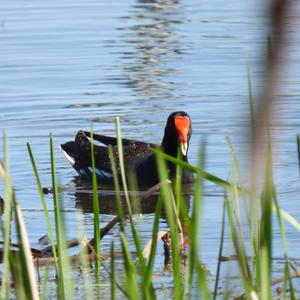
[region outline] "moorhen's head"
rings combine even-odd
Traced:
[[[161,145],[165,152],[168,154],[176,157],[178,149],[180,147],[183,158],[186,158],[188,149],[189,141],[192,133],[191,122],[190,118],[188,114],[182,111],[173,112],[168,118],[165,129],[164,137]]]

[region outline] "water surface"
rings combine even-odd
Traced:
[[[202,3],[196,0],[125,1],[117,2],[92,0],[87,2],[73,0],[44,2],[31,0],[25,3],[21,1],[2,1],[0,8],[0,125],[8,134],[12,176],[17,195],[24,212],[30,240],[33,247],[38,247],[37,240],[47,232],[42,210],[26,148],[26,141],[31,144],[44,186],[51,186],[49,150],[49,133],[54,133],[58,176],[62,185],[70,187],[63,193],[64,205],[70,237],[76,235],[76,209],[81,206],[84,210],[84,222],[88,236],[92,235],[93,225],[90,199],[74,186],[76,174],[65,159],[58,145],[73,138],[78,129],[90,129],[92,122],[95,131],[109,135],[114,135],[114,117],[120,115],[123,135],[130,138],[160,143],[167,116],[173,111],[184,110],[192,117],[193,131],[189,153],[191,163],[196,164],[200,141],[207,139],[207,170],[223,178],[228,178],[231,171],[231,160],[224,134],[231,136],[241,162],[247,157],[248,115],[247,63],[251,70],[254,91],[258,91],[262,84],[263,68],[262,52],[266,43],[266,28],[270,19],[259,1],[207,1]],[[274,165],[280,201],[284,207],[300,220],[300,192],[295,137],[298,132],[300,112],[298,103],[300,94],[299,9],[295,4],[292,16],[288,21],[290,34],[278,94],[278,112],[274,117]],[[215,274],[223,198],[222,191],[208,183],[205,190],[205,205],[202,216],[202,257],[212,275]],[[150,203],[138,219],[138,228],[145,244],[151,236],[154,203]],[[289,225],[287,234],[291,245],[291,257],[298,257],[299,234]],[[101,219],[103,224],[112,218],[114,208],[109,199],[103,197]],[[107,251],[110,241],[118,238],[116,229],[102,241],[103,251]],[[281,257],[283,253],[277,229],[273,255]],[[160,244],[156,271],[163,273],[163,252]],[[171,279],[170,274],[164,274],[161,281],[167,284]],[[48,208],[52,209],[52,195],[46,197]],[[233,250],[228,243],[224,254],[232,254]],[[168,228],[163,217],[160,224],[162,230]]]

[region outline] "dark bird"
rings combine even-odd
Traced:
[[[159,177],[156,162],[155,154],[151,152],[151,148],[158,147],[157,145],[130,139],[122,139],[122,141],[126,174],[133,173],[136,177],[137,183],[139,187],[153,186],[159,182]],[[173,112],[168,118],[165,128],[161,148],[166,154],[176,157],[179,150],[181,152],[183,161],[188,161],[187,156],[189,141],[192,133],[190,116],[187,113],[181,111],[177,112]],[[91,133],[86,131],[78,131],[74,141],[70,141],[61,145],[62,150],[69,161],[82,178],[90,181],[92,177],[91,148],[91,140],[90,142]],[[113,178],[108,149],[108,145],[112,146],[113,151],[116,162],[118,175],[120,179],[119,155],[117,145],[117,138],[97,134],[93,134],[93,139],[106,146],[94,145],[95,170],[99,183],[103,185],[113,185]],[[182,171],[182,183],[190,183],[193,181],[193,174],[184,168]],[[176,173],[176,166],[172,163],[168,162],[169,178],[173,178]]]

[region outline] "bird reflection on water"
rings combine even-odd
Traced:
[[[75,200],[75,208],[80,209],[85,213],[93,213],[93,192],[92,187],[90,183],[82,180],[78,177],[71,183],[75,188],[74,196]],[[149,194],[146,198],[145,196],[148,190],[143,190],[139,191],[133,191],[129,192],[132,203],[135,209],[135,213],[146,214],[154,214],[155,212],[156,205],[159,195],[159,190],[154,191],[151,195]],[[116,214],[116,202],[115,198],[116,194],[113,187],[101,186],[99,189],[99,205],[101,214],[114,215]],[[191,184],[187,184],[183,186],[183,198],[185,203],[188,210],[190,209],[190,205],[192,185]],[[125,196],[123,191],[121,191],[121,200],[123,211],[127,210],[127,206]],[[164,207],[161,213],[161,217],[164,218],[166,217]]]
[[[184,22],[182,16],[177,12],[181,10],[178,1],[172,0],[163,0],[151,1],[139,0],[132,13],[124,18],[129,21],[134,19],[136,24],[118,28],[117,29],[123,31],[122,35],[132,50],[122,53],[122,62],[121,67],[124,71],[123,78],[127,87],[132,90],[137,96],[145,101],[156,99],[174,99],[173,91],[175,91],[174,83],[168,77],[180,71],[169,64],[174,58],[177,60],[179,55],[181,55],[183,51],[180,40],[172,28],[171,24],[179,24]]]

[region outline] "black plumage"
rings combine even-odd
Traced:
[[[140,141],[127,139],[122,139],[125,167],[127,174],[132,173],[136,176],[137,183],[139,187],[153,186],[159,182],[159,178],[157,170],[155,154],[151,152],[151,148],[158,147],[157,145]],[[174,112],[169,116],[165,127],[164,136],[161,145],[162,150],[167,154],[176,157],[178,149],[182,149],[182,159],[187,162],[187,153],[189,141],[192,134],[190,118],[185,112]],[[74,168],[83,179],[89,180],[92,178],[91,157],[91,142],[89,138],[92,133],[85,131],[79,131],[75,137],[75,141],[71,141],[61,145],[61,147]],[[117,138],[93,133],[93,139],[103,144],[103,145],[94,144],[94,152],[96,173],[99,183],[105,185],[113,185],[113,179],[109,155],[107,146],[111,145],[113,150],[114,156],[116,160],[117,170],[120,178],[119,154],[117,147]],[[193,179],[193,174],[183,168],[182,179],[183,183],[190,183]],[[175,177],[176,167],[173,163],[168,163],[169,175],[170,178]]]

